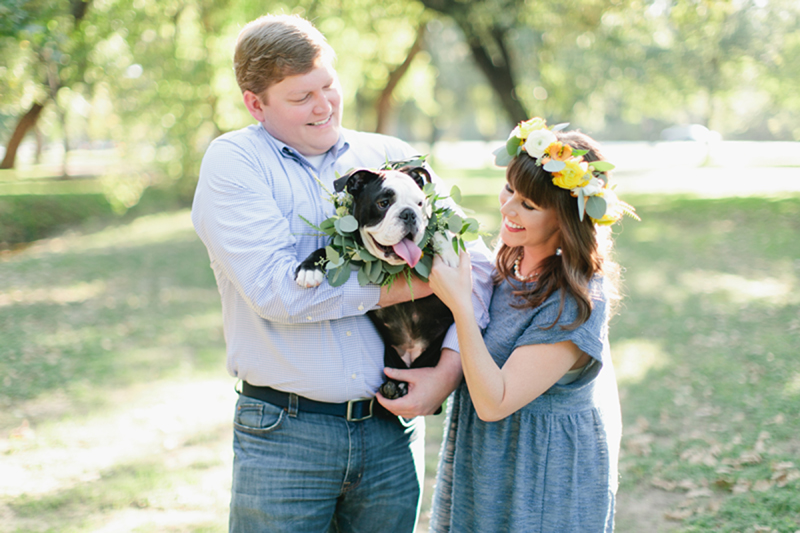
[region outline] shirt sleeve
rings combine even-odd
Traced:
[[[271,189],[265,174],[269,172],[286,172],[283,160],[268,166],[263,155],[246,139],[242,142],[222,138],[213,142],[203,160],[191,216],[197,232],[208,249],[212,267],[219,282],[221,277],[229,282],[251,309],[264,319],[287,324],[315,322],[362,314],[377,304],[380,294],[380,286],[360,287],[355,275],[341,287],[331,287],[327,282],[312,290],[300,288],[294,281],[294,272],[298,263],[297,235],[293,233],[289,222],[280,209],[278,197],[282,192]],[[293,193],[289,189],[287,201],[293,201]]]

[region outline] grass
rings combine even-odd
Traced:
[[[102,229],[87,225],[24,249],[0,254],[0,531],[225,531],[230,477],[230,417],[233,401],[232,380],[225,375],[219,299],[206,254],[183,210],[121,221]],[[612,349],[620,385],[624,423],[617,532],[657,531],[794,532],[800,529],[800,374],[795,359],[800,340],[800,197],[707,199],[654,195],[625,198],[638,207],[643,222],[626,221],[617,232],[618,261],[625,267],[625,306],[611,324]],[[425,531],[442,417],[429,417],[427,490],[421,529]],[[463,202],[477,213],[490,233],[497,228],[496,196],[470,196]]]

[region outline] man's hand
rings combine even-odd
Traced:
[[[394,414],[406,418],[430,415],[439,409],[450,394],[460,384],[462,377],[460,355],[455,351],[448,349],[443,349],[439,363],[436,367],[430,367],[410,369],[403,369],[385,368],[385,374],[390,378],[407,382],[409,389],[408,394],[395,400],[388,400],[379,393],[375,396],[381,405]]]
[[[381,294],[378,304],[381,308],[412,300],[412,294],[414,299],[419,299],[431,295],[433,292],[428,283],[413,274],[411,280],[411,290],[405,278],[399,276],[390,286],[386,285],[381,287]]]

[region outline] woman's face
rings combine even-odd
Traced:
[[[500,231],[500,237],[505,244],[511,247],[523,247],[540,249],[543,254],[550,255],[554,254],[560,243],[560,236],[559,225],[555,210],[542,208],[512,189],[510,184],[506,183],[499,196],[502,219]]]

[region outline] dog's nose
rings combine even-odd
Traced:
[[[406,208],[399,214],[398,218],[403,221],[407,223],[411,223],[415,222],[416,216],[413,210]]]

